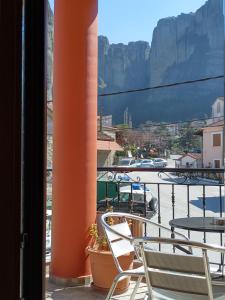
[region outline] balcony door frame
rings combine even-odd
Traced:
[[[1,153],[0,157],[1,167],[1,197],[0,206],[1,216],[0,220],[1,232],[1,269],[2,297],[12,300],[25,299],[39,300],[45,298],[45,288],[44,284],[45,274],[44,254],[45,210],[45,109],[45,10],[47,1],[43,0],[36,1],[26,0],[0,0],[0,36],[1,40],[0,55],[1,72],[0,89],[1,93],[0,110],[0,127]],[[23,12],[25,13],[25,27],[22,23]],[[22,35],[22,27],[24,31],[24,45]],[[24,60],[21,59],[24,52]],[[6,291],[6,297],[3,296]]]
[[[46,178],[46,90],[46,66],[45,61],[47,45],[47,22],[46,18],[47,6],[47,0],[40,0],[36,1],[26,0],[24,9],[25,21],[24,48],[24,86],[23,109],[23,151],[22,155],[23,159],[22,180],[23,180],[22,203],[23,220],[22,225],[25,236],[25,242],[23,252],[22,285],[23,295],[24,299],[35,300],[45,299],[45,221],[46,209],[45,205],[46,201],[46,188],[45,184]]]
[[[1,185],[0,193],[1,197],[0,206],[1,215],[0,219],[1,235],[1,245],[0,249],[1,261],[1,282],[2,286],[1,293],[3,298],[12,299],[19,299],[20,295],[20,224],[21,212],[20,208],[21,200],[21,105],[22,101],[21,94],[21,34],[22,0],[14,1],[16,0],[0,0],[0,37],[1,41],[0,54],[1,75],[0,84],[1,97],[0,106],[0,134],[1,146],[0,155],[1,177]],[[7,294],[6,298],[3,296],[4,290]]]

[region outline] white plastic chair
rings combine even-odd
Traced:
[[[148,219],[143,218],[135,215],[125,213],[109,212],[102,215],[101,219],[101,223],[104,229],[115,264],[118,270],[118,275],[114,279],[106,299],[107,300],[111,299],[116,287],[118,282],[126,277],[136,277],[137,280],[133,291],[131,295],[130,299],[133,300],[140,284],[140,283],[145,275],[143,264],[139,267],[132,269],[125,270],[122,268],[118,259],[121,256],[129,253],[134,252],[138,260],[142,264],[138,247],[134,247],[133,243],[133,239],[130,228],[128,224],[127,220],[132,221],[138,221],[144,224],[148,224],[167,231],[171,235],[171,230],[159,224],[153,222]],[[109,225],[106,220],[110,218],[118,220],[119,217],[122,222],[118,224]],[[174,234],[180,236],[181,238],[188,239],[183,235],[174,231]]]
[[[154,297],[153,290],[158,289],[170,291],[173,294],[172,299],[177,299],[181,300],[190,299],[207,299],[211,300],[216,299],[225,299],[225,287],[223,286],[220,291],[213,291],[209,265],[207,251],[214,251],[222,253],[225,253],[225,247],[218,246],[191,241],[187,241],[175,239],[154,237],[135,238],[134,243],[140,247],[143,261],[147,285],[149,294],[148,294],[147,300],[159,299]],[[158,252],[150,250],[147,246],[155,243],[164,244],[174,246],[183,246],[200,249],[202,254],[201,256],[180,254],[172,253]],[[171,299],[167,293],[163,292],[164,297],[159,297],[160,299]]]

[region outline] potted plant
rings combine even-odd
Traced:
[[[103,230],[98,222],[90,226],[89,232],[92,239],[92,243],[87,249],[90,259],[92,274],[93,281],[92,286],[103,291],[103,292],[107,292],[111,286],[113,280],[118,273],[111,251],[110,251],[106,236],[104,235]],[[122,268],[128,269],[133,267],[133,261],[134,257],[132,252],[131,254],[124,255],[119,258],[120,263]],[[118,294],[123,293],[128,289],[130,280],[131,279],[127,278],[119,282],[114,293]],[[112,224],[113,219],[108,220],[109,224]]]

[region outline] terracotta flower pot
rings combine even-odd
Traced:
[[[91,248],[87,248],[90,258],[91,266],[93,282],[93,286],[105,292],[107,292],[111,286],[114,278],[118,273],[114,260],[110,251],[105,251],[95,250]],[[119,259],[122,269],[133,269],[133,261],[134,257],[132,253],[130,254],[121,256]],[[129,286],[130,278],[126,278],[119,282],[117,285],[115,292],[117,294],[123,293],[127,290]]]

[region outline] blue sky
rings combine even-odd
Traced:
[[[153,30],[156,25],[158,20],[170,16],[176,16],[182,13],[194,12],[207,1],[205,0],[99,0],[99,34],[107,36],[111,43],[118,43],[120,42],[127,43],[131,41],[143,40],[151,42],[152,34]],[[53,5],[53,0],[49,0],[52,7]]]

